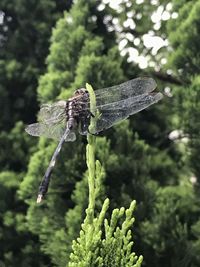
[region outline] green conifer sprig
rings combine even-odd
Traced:
[[[130,206],[127,210],[123,207],[119,209],[114,209],[111,216],[110,225],[107,219],[104,220],[105,237],[102,241],[101,256],[104,260],[104,266],[110,267],[115,266],[137,267],[141,266],[142,260],[142,255],[138,258],[132,250],[133,243],[132,238],[132,234],[130,229],[134,223],[134,219],[132,216],[136,204],[133,200]],[[125,215],[126,217],[123,223],[120,223]]]
[[[106,217],[106,213],[109,207],[109,198],[105,199],[98,217],[95,217],[95,201],[101,186],[101,177],[103,173],[101,165],[99,161],[95,161],[95,148],[96,136],[88,134],[87,140],[89,141],[86,150],[86,157],[88,169],[89,202],[86,212],[86,217],[81,227],[80,236],[72,244],[72,252],[70,255],[70,261],[67,267],[140,267],[142,262],[142,255],[138,258],[132,250],[133,245],[131,228],[134,222],[133,212],[135,208],[136,202],[132,201],[128,209],[122,208],[113,210],[110,221]],[[87,84],[86,87],[90,95],[90,110],[93,115],[97,115],[95,95],[91,86]],[[96,120],[96,116],[91,118],[90,131],[95,128]]]

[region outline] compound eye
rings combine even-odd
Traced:
[[[77,89],[74,94],[75,96],[79,95],[83,95],[88,94],[88,91],[84,88],[79,88],[81,89]]]
[[[74,95],[78,95],[82,92],[79,92],[82,90],[79,89],[75,91]]]

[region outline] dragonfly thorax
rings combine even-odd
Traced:
[[[88,124],[90,118],[89,105],[89,95],[88,91],[84,88],[82,88],[77,90],[76,90],[73,97],[70,98],[66,103],[66,110],[67,122],[69,129],[73,129],[79,125],[80,124],[82,130],[84,128],[84,132],[86,129],[86,127],[90,126]]]

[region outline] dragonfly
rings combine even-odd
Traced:
[[[75,91],[73,96],[67,100],[61,100],[51,104],[45,104],[41,106],[38,116],[38,122],[28,125],[25,129],[27,133],[33,136],[42,136],[60,141],[59,142],[55,150],[39,187],[37,202],[38,204],[42,201],[48,190],[51,175],[61,148],[66,141],[75,141],[77,132],[83,135],[91,134],[95,135],[111,127],[115,124],[146,108],[162,99],[163,95],[162,93],[154,91],[157,86],[154,79],[146,77],[139,77],[114,86],[96,90],[94,91],[96,100],[96,108],[99,114],[96,120],[95,128],[93,128],[92,133],[89,129],[90,119],[95,115],[90,112],[90,98],[89,93],[85,88],[81,88]]]

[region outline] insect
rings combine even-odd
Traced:
[[[42,105],[38,116],[39,122],[27,126],[25,130],[29,134],[33,136],[43,136],[54,139],[59,141],[58,145],[51,159],[42,181],[39,187],[37,203],[41,202],[47,192],[52,171],[59,153],[65,141],[75,141],[77,130],[81,134],[85,135],[89,133],[88,127],[90,123],[90,119],[93,115],[90,111],[90,99],[88,91],[84,88],[82,88],[75,91],[74,95],[66,101],[62,100],[51,104],[46,104]],[[161,92],[153,92],[156,87],[156,82],[151,78],[136,78],[115,86],[97,90],[95,91],[96,101],[96,107],[100,114],[97,119],[95,128],[91,134],[96,134],[104,130],[109,128],[118,122],[127,118],[131,115],[136,113],[161,100],[163,96]]]

